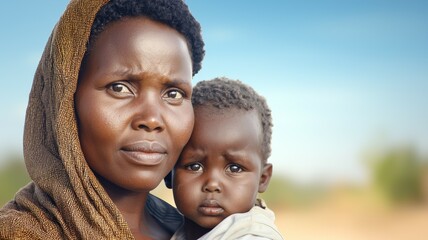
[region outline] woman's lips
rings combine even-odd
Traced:
[[[216,200],[213,200],[209,199],[211,200],[206,200],[202,202],[202,204],[198,207],[198,211],[204,215],[211,216],[217,216],[221,215],[224,211],[224,210]]]
[[[163,161],[166,157],[167,153],[166,148],[157,142],[145,141],[141,141],[139,142],[133,143],[125,146],[120,149],[120,151],[125,157],[128,160],[135,164],[147,166],[153,166],[157,165]]]

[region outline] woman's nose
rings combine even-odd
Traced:
[[[132,123],[132,127],[137,130],[144,130],[149,132],[156,131],[163,131],[165,128],[162,113],[162,107],[160,102],[154,97],[146,96],[141,100],[141,104],[138,105],[138,110],[135,112]]]

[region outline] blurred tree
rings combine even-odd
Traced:
[[[283,208],[288,207],[292,208],[299,207],[305,207],[310,206],[318,202],[323,199],[326,193],[326,187],[316,184],[299,184],[283,177],[274,176],[271,180],[268,188],[265,193],[261,194],[261,198],[265,200],[270,208]]]
[[[0,207],[12,199],[17,191],[28,183],[30,179],[26,170],[22,157],[17,155],[13,155],[8,157],[2,165],[0,169]]]
[[[422,190],[422,161],[414,149],[409,147],[402,147],[398,148],[390,149],[372,157],[369,161],[369,165],[372,178],[372,182],[376,189],[389,201],[394,204],[413,202],[417,202],[421,201],[423,197]]]

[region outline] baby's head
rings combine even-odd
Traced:
[[[224,78],[217,78],[212,80],[199,82],[193,89],[192,101],[195,115],[195,126],[190,140],[184,149],[174,169],[173,180],[174,199],[178,208],[186,218],[203,228],[211,229],[231,214],[249,211],[256,203],[257,194],[265,191],[269,183],[272,173],[272,165],[267,162],[271,149],[270,144],[271,140],[272,126],[271,112],[264,98],[256,93],[252,88],[239,81],[231,80]]]
[[[239,113],[254,111],[258,117],[258,121],[261,127],[260,132],[261,141],[259,147],[263,160],[266,161],[270,157],[271,151],[272,120],[271,111],[264,97],[259,95],[253,88],[238,80],[233,80],[223,77],[221,78],[216,78],[211,80],[198,82],[193,89],[192,102],[194,108],[210,108],[212,113],[217,114],[219,113],[235,115]]]

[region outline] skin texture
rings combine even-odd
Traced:
[[[169,239],[151,216],[143,211],[148,193],[156,187],[173,167],[183,147],[189,139],[194,122],[193,110],[190,99],[192,91],[191,81],[192,75],[192,64],[188,48],[184,37],[173,29],[160,23],[142,17],[128,18],[109,24],[98,37],[86,63],[82,66],[75,98],[75,103],[79,127],[79,136],[83,152],[88,163],[113,201],[122,213],[136,239]]]
[[[246,111],[235,109],[228,109],[220,111],[212,107],[195,107],[195,126],[190,141],[185,147],[174,169],[173,182],[174,199],[178,208],[186,217],[185,229],[188,234],[189,239],[194,239],[206,233],[228,216],[234,213],[247,212],[254,206],[258,192],[265,192],[272,174],[272,165],[267,163],[261,156],[261,125],[258,115],[254,110]]]

